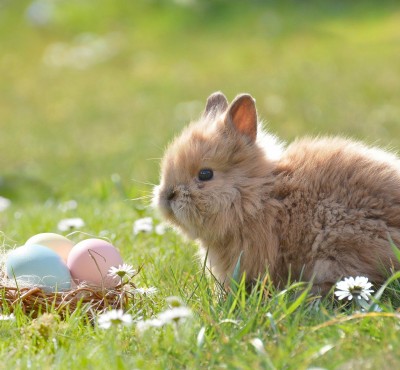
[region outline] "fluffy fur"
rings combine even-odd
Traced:
[[[223,283],[227,283],[242,251],[241,267],[249,282],[264,275],[268,271],[275,284],[285,284],[289,276],[295,280],[312,281],[316,289],[326,293],[341,277],[360,275],[366,276],[375,283],[381,283],[393,269],[399,269],[399,263],[394,256],[388,240],[388,234],[400,246],[400,161],[393,155],[379,149],[367,147],[357,142],[339,138],[299,139],[285,148],[273,137],[265,133],[258,122],[254,100],[248,95],[239,95],[229,106],[224,94],[216,93],[209,97],[204,114],[200,120],[191,124],[169,146],[162,161],[161,182],[154,192],[154,200],[166,219],[189,237],[198,240],[212,272]],[[213,177],[206,181],[199,180],[199,171],[203,169],[213,169]]]

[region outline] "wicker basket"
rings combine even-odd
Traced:
[[[0,302],[3,309],[7,307],[10,312],[14,312],[17,308],[22,310],[26,314],[32,317],[37,317],[40,313],[49,312],[57,312],[62,318],[67,313],[72,314],[76,309],[81,309],[89,315],[92,316],[113,308],[118,309],[124,309],[130,304],[134,302],[136,285],[132,283],[132,278],[128,281],[120,284],[113,289],[103,288],[85,285],[80,285],[67,291],[57,292],[47,292],[39,286],[19,286],[14,282],[6,278],[4,273],[2,273],[0,284]]]

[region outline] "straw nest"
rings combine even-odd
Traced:
[[[32,317],[37,317],[40,313],[49,312],[56,312],[61,316],[72,313],[79,309],[91,316],[96,315],[110,309],[125,309],[129,305],[133,303],[136,295],[135,292],[136,287],[132,280],[134,276],[127,281],[122,282],[112,289],[81,284],[69,290],[60,292],[50,292],[38,286],[31,286],[8,279],[3,270],[0,275],[0,300],[2,309],[7,307],[10,312],[21,309],[26,314]],[[139,274],[140,268],[135,275]]]

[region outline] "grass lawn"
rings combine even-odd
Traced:
[[[331,298],[321,301],[300,293],[304,287],[292,283],[284,292],[275,291],[265,280],[249,295],[241,285],[230,295],[223,295],[197,260],[195,244],[182,239],[171,230],[160,236],[156,232],[133,234],[133,222],[144,217],[153,217],[155,225],[161,221],[149,206],[152,184],[157,183],[159,160],[168,141],[201,112],[207,95],[221,89],[231,100],[238,92],[250,92],[256,99],[259,112],[271,131],[287,142],[300,135],[342,135],[398,150],[400,145],[400,4],[396,1],[319,1],[133,0],[40,0],[32,1],[0,1],[0,196],[11,200],[10,206],[0,212],[0,244],[5,250],[22,245],[32,235],[42,232],[58,232],[57,223],[64,218],[82,218],[86,224],[70,237],[75,243],[89,235],[107,238],[120,250],[125,262],[143,269],[134,281],[141,287],[157,287],[157,294],[133,301],[127,311],[133,318],[133,326],[104,329],[90,322],[81,310],[62,321],[50,307],[49,314],[34,319],[16,307],[15,320],[0,320],[0,369],[181,369],[394,369],[400,367],[400,332],[399,297],[394,283],[380,301],[381,311],[360,314],[354,306],[335,304]],[[156,317],[168,307],[166,297],[178,296],[193,314],[186,321],[140,332],[135,322]],[[76,201],[78,207],[64,207],[71,198]],[[9,313],[2,297],[3,315]]]

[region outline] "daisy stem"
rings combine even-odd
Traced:
[[[180,337],[178,329],[178,322],[174,321],[173,320],[173,324],[174,334],[176,342],[180,342]]]

